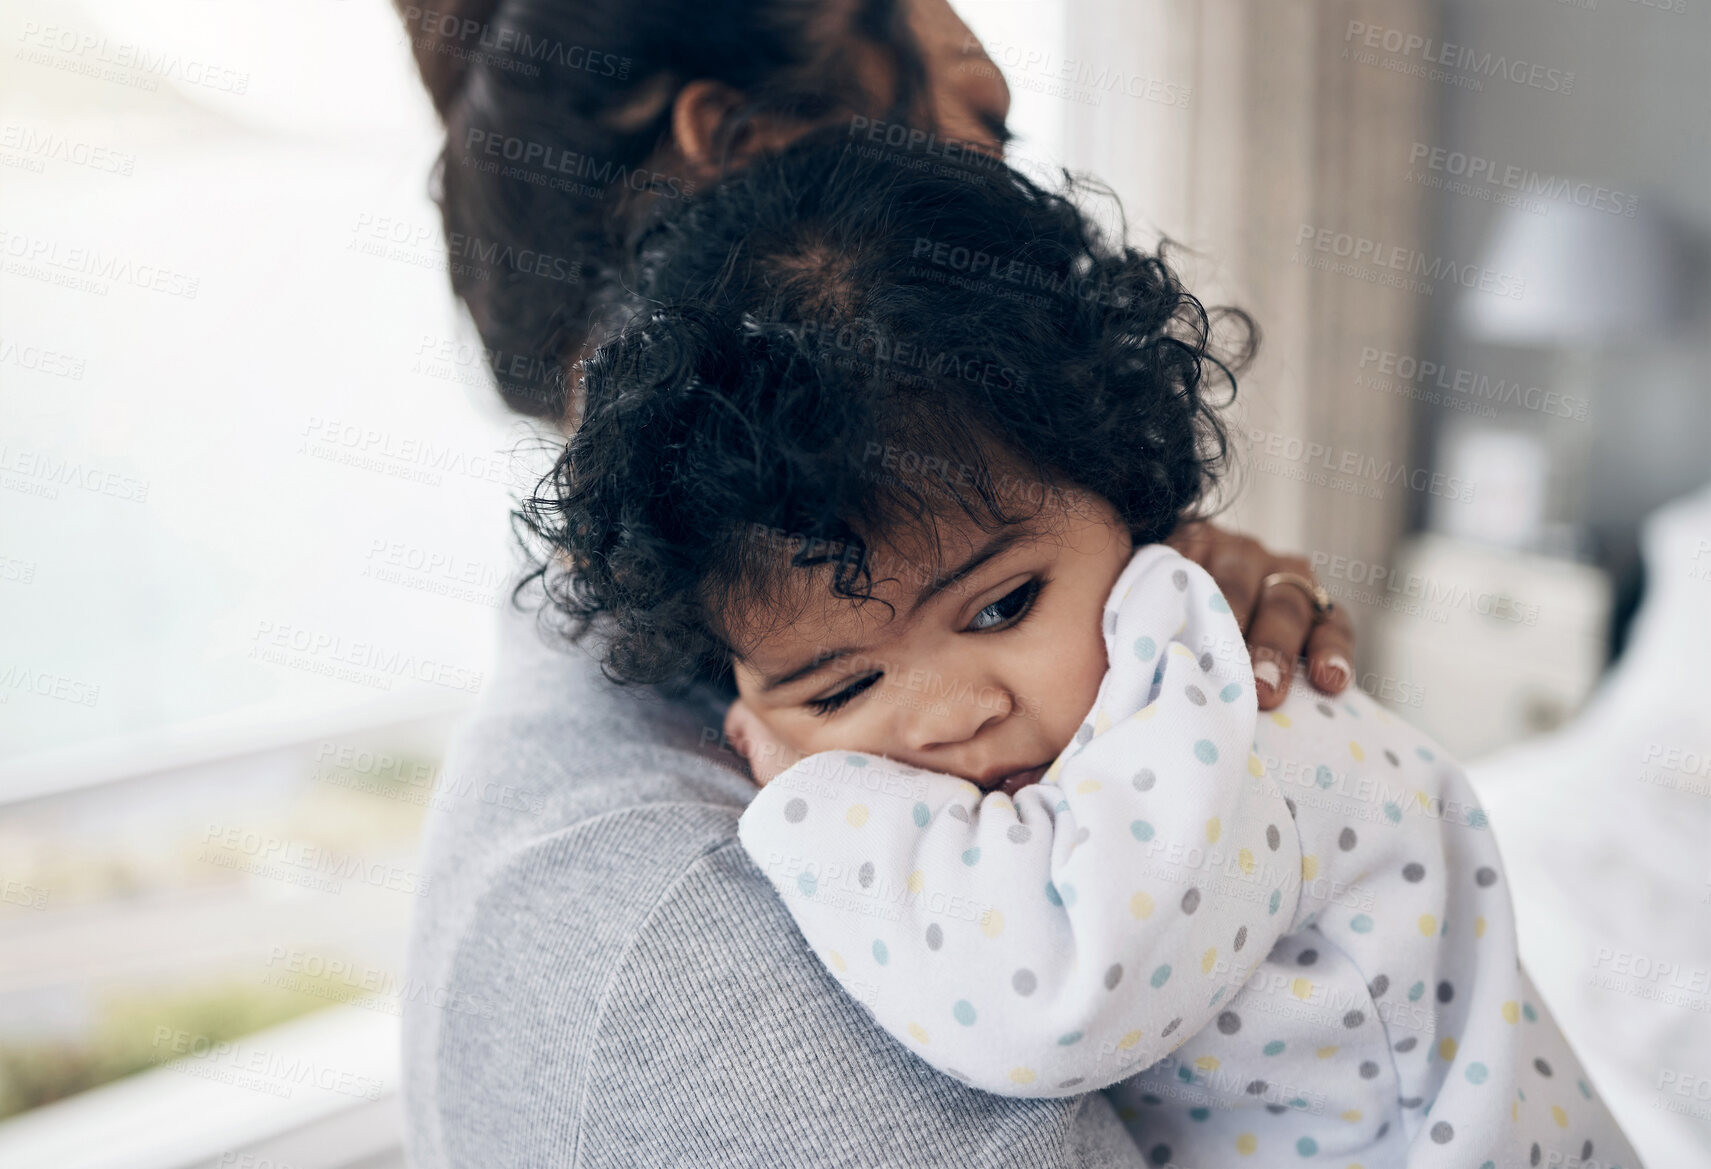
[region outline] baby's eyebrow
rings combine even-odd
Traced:
[[[781,675],[763,679],[760,688],[762,692],[770,692],[810,676],[835,661],[859,651],[854,647],[845,647],[819,654],[807,662]]]
[[[910,608],[911,615],[935,597],[964,580],[990,561],[1003,554],[1029,534],[1020,525],[1010,525],[991,537],[986,544],[950,573],[929,582],[920,592]]]
[[[1014,546],[1029,534],[1021,525],[1012,525],[995,534],[979,549],[950,573],[930,581],[921,589],[909,610],[911,615],[935,597],[953,587]],[[779,675],[762,679],[760,689],[763,693],[775,690],[806,678],[839,659],[861,652],[860,647],[843,647],[821,652],[806,662]]]

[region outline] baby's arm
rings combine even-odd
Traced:
[[[1088,723],[1041,783],[1009,797],[863,753],[820,753],[791,768],[761,792],[739,822],[741,840],[781,894],[814,951],[887,1030],[935,1066],[987,1091],[1014,1096],[1066,1096],[1107,1086],[1162,1058],[1211,1019],[1289,924],[1299,888],[1300,846],[1276,784],[1249,775],[1256,702],[1240,631],[1206,574],[1166,548],[1143,548],[1118,581],[1105,615],[1109,670]]]

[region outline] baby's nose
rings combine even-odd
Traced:
[[[923,753],[939,753],[968,744],[989,729],[1004,721],[1015,708],[1014,698],[1005,687],[970,681],[948,681],[935,693],[912,695],[905,721],[905,736],[911,750]]]

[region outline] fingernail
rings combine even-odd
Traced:
[[[1352,668],[1348,660],[1342,654],[1335,654],[1324,660],[1322,671],[1332,686],[1339,687],[1344,686],[1352,675]]]
[[[1281,680],[1281,670],[1277,663],[1267,660],[1257,664],[1254,669],[1255,678],[1257,683],[1272,689],[1277,688]]]

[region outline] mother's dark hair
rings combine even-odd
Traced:
[[[922,68],[898,0],[447,0],[431,6],[396,0],[419,69],[447,134],[433,184],[446,235],[453,290],[471,311],[503,397],[518,412],[557,419],[566,411],[567,370],[619,297],[628,238],[654,202],[688,195],[701,175],[673,150],[672,119],[678,95],[692,82],[715,82],[730,92],[711,142],[718,158],[761,116],[809,123],[870,104],[852,55],[833,50],[866,42],[892,65],[891,102],[903,109],[921,86]]]

